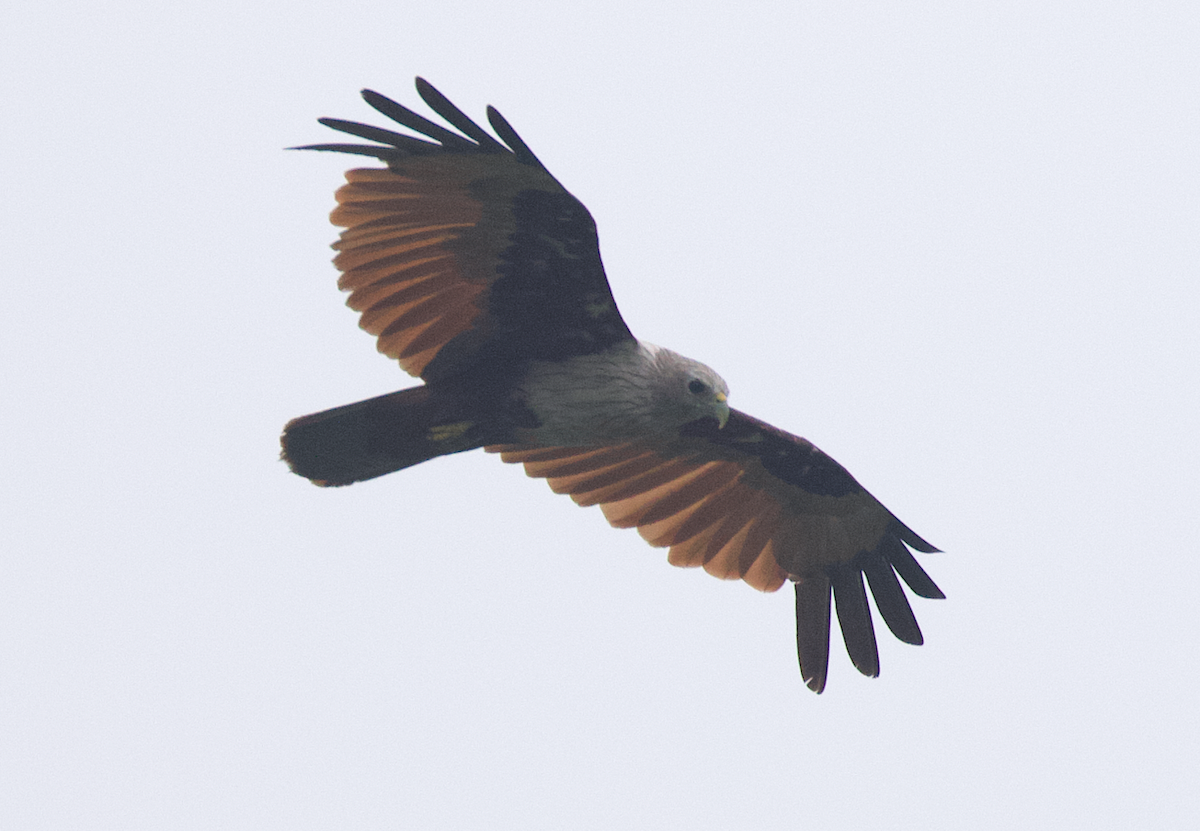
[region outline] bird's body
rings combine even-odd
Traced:
[[[600,352],[576,356],[559,361],[537,360],[521,362],[507,371],[493,393],[471,376],[446,378],[418,387],[293,420],[285,431],[285,456],[295,472],[323,485],[343,485],[370,479],[439,456],[489,445],[513,445],[531,448],[602,446],[675,437],[684,424],[711,417],[723,426],[729,415],[727,384],[708,367],[664,348],[630,339],[613,345]],[[354,468],[350,461],[367,452],[370,462]],[[397,429],[401,413],[416,420]],[[370,433],[361,428],[364,423],[376,428]]]
[[[446,454],[486,447],[584,505],[599,504],[612,525],[637,528],[650,543],[670,548],[668,560],[773,592],[790,579],[796,586],[797,642],[804,680],[819,693],[826,678],[831,591],[848,651],[862,673],[878,675],[878,656],[863,580],[865,574],[882,617],[899,639],[918,644],[922,638],[896,574],[922,597],[942,596],[905,546],[928,552],[936,550],[896,519],[840,466],[808,442],[729,408],[727,383],[706,365],[634,338],[619,314],[601,264],[594,223],[585,208],[552,177],[502,117],[489,107],[489,119],[503,145],[418,78],[418,91],[433,109],[463,134],[452,132],[369,90],[363,97],[381,113],[434,141],[329,118],[322,123],[380,144],[312,146],[381,158],[388,168],[350,170],[331,219],[344,227],[336,260],[352,308],[362,312],[361,326],[379,338],[379,348],[425,384],[292,420],[283,431],[283,454],[293,471],[321,485],[344,485],[380,476]]]

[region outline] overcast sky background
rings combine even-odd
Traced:
[[[257,3],[36,3],[10,9],[0,36],[4,299],[0,309],[4,467],[0,496],[0,827],[16,829],[638,828],[1193,828],[1197,815],[1198,506],[1200,342],[1200,7],[1193,2],[825,3],[391,3],[311,6]],[[912,601],[927,643],[914,649],[881,632],[882,677],[859,677],[834,635],[829,687],[819,698],[804,689],[796,666],[791,590],[770,596],[667,565],[663,554],[490,456],[467,453],[354,487],[326,492],[290,475],[278,459],[277,433],[288,418],[410,385],[342,304],[330,255],[332,193],[352,159],[280,149],[333,138],[316,116],[382,121],[356,95],[366,85],[420,109],[411,78],[421,73],[475,118],[492,102],[596,218],[614,295],[634,333],[712,364],[731,384],[735,406],[815,441],[942,553],[920,558],[949,599]]]

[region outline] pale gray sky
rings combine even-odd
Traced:
[[[1200,649],[1196,533],[1200,359],[1200,8],[1193,3],[774,3],[348,3],[305,6],[218,2],[25,5],[9,14],[0,36],[6,298],[0,309],[5,471],[0,504],[0,827],[18,829],[1192,828],[1196,818],[1196,658]],[[634,333],[712,364],[731,384],[735,406],[816,441],[942,553],[921,559],[949,599],[913,602],[927,645],[916,649],[881,636],[882,677],[862,679],[836,644],[826,694],[809,694],[795,664],[791,592],[769,595],[666,565],[664,554],[484,453],[457,456],[336,492],[313,488],[277,462],[277,433],[288,418],[409,385],[342,304],[330,259],[332,192],[352,160],[280,149],[331,138],[316,116],[378,120],[356,94],[365,85],[417,107],[413,75],[423,74],[473,117],[495,103],[550,168],[595,214],[613,292]]]

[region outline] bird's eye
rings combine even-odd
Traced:
[[[700,395],[708,391],[709,389],[708,385],[701,381],[693,378],[688,385],[688,390],[693,394]]]

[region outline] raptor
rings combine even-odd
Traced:
[[[883,622],[900,641],[918,645],[923,639],[901,581],[922,598],[944,597],[911,553],[937,550],[894,516],[842,467],[810,442],[729,407],[726,381],[702,363],[634,338],[618,311],[601,260],[595,223],[586,208],[552,176],[504,118],[493,107],[486,110],[494,137],[419,77],[417,92],[447,128],[369,89],[362,94],[369,105],[416,136],[339,119],[320,119],[327,126],[370,143],[313,144],[304,148],[374,157],[385,166],[349,169],[330,220],[342,229],[334,262],[362,328],[377,337],[377,348],[424,384],[294,419],[284,427],[282,453],[291,470],[321,486],[340,486],[374,478],[447,454],[484,447],[584,506],[599,505],[612,526],[636,529],[652,545],[668,548],[668,561],[771,592],[790,582],[794,585],[798,657],[804,682],[821,693],[827,678],[831,609],[834,605],[847,652],[860,673],[879,675],[878,650],[866,590],[868,584]]]

